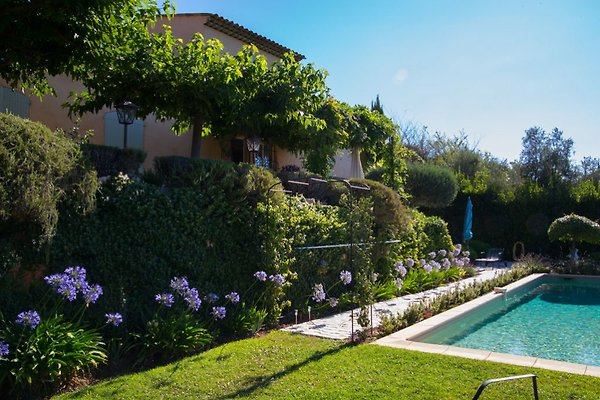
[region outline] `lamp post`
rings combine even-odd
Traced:
[[[252,154],[252,164],[256,164],[256,153],[258,153],[260,149],[261,143],[261,141],[259,137],[254,134],[247,138],[246,139],[246,143],[248,151]]]
[[[350,265],[349,270],[354,274],[353,263],[353,249],[354,245],[353,240],[353,226],[354,224],[353,211],[354,206],[353,205],[353,189],[359,190],[370,191],[370,187],[366,186],[360,186],[352,185],[349,180],[346,179],[332,178],[328,180],[316,178],[309,178],[315,182],[326,183],[330,183],[330,181],[340,182],[345,184],[349,188],[350,204],[350,212],[349,225],[350,230],[349,234],[350,238],[350,258],[349,263]],[[351,341],[354,342],[354,313],[351,309]]]
[[[136,115],[136,113],[139,107],[133,103],[129,101],[125,101],[115,106],[117,112],[118,120],[120,124],[124,125],[124,135],[123,148],[127,148],[127,140],[128,126],[134,122]]]

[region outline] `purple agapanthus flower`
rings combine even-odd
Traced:
[[[57,290],[60,285],[65,279],[66,278],[64,274],[55,274],[44,277],[44,281],[49,285],[55,289]]]
[[[419,262],[421,266],[425,266],[427,263],[425,259],[420,259]]]
[[[65,269],[64,274],[65,274],[74,280],[79,281],[85,282],[86,280],[86,272],[85,268],[78,266],[72,266],[74,267],[69,267]]]
[[[260,281],[265,282],[267,278],[267,276],[266,272],[262,271],[256,271],[253,276]]]
[[[83,288],[82,289],[83,298],[86,304],[93,304],[98,300],[99,296],[103,294],[103,290],[101,286],[97,284],[92,284],[94,285],[87,285]]]
[[[431,260],[430,263],[429,263],[434,270],[439,271],[441,268],[441,264],[436,261]]]
[[[173,294],[169,293],[161,293],[163,294],[158,294],[155,296],[155,300],[160,304],[164,306],[169,308],[173,305],[175,300]]]
[[[408,268],[412,268],[413,267],[415,263],[413,259],[411,258],[410,258],[406,260],[406,265]]]
[[[189,286],[188,282],[185,278],[179,277],[173,277],[170,283],[171,290],[172,288],[177,293],[182,296],[185,296],[186,292],[189,290]]]
[[[22,312],[17,315],[16,323],[23,326],[31,329],[35,329],[39,325],[40,321],[40,317],[37,311],[31,310],[29,311]]]
[[[344,285],[347,285],[351,283],[352,281],[352,276],[351,272],[344,270],[340,272],[340,279]]]
[[[339,303],[339,299],[334,297],[331,297],[328,299],[330,307],[336,307]]]
[[[224,297],[231,302],[231,303],[236,304],[240,301],[240,297],[238,293],[236,292],[231,292],[227,294]]]
[[[436,257],[437,253],[435,251],[431,251],[433,252],[428,253],[429,258],[434,259]]]
[[[106,323],[115,326],[115,327],[120,325],[123,321],[123,316],[119,313],[108,313],[104,315],[107,319]]]
[[[401,261],[398,261],[395,266],[395,271],[400,274],[401,277],[403,277],[406,275],[407,271],[406,267],[405,267]]]
[[[212,307],[212,313],[211,313],[215,319],[221,319],[225,318],[226,314],[226,308],[222,306]]]
[[[63,296],[65,298],[70,301],[74,301],[76,299],[77,293],[77,289],[74,283],[73,279],[68,278],[63,280],[57,289],[57,292]]]
[[[9,346],[4,340],[0,341],[0,357],[9,355]]]
[[[431,272],[433,268],[432,265],[428,264],[424,264],[426,265],[423,265],[423,267],[427,273],[430,273]]]
[[[270,275],[269,279],[273,282],[278,286],[282,286],[284,284],[285,280],[285,278],[280,274]]]
[[[313,288],[313,292],[312,299],[316,302],[318,303],[325,300],[326,299],[326,295],[323,286],[323,284],[315,284]]]
[[[447,253],[447,251],[443,249],[442,249],[438,251],[438,255],[442,257],[446,257]]]
[[[401,289],[403,285],[403,280],[400,278],[396,278],[395,281],[395,283],[398,289]]]
[[[442,264],[443,268],[447,270],[448,269],[451,267],[451,262],[447,258],[443,260]]]
[[[199,296],[198,290],[194,288],[190,288],[184,295],[184,299],[188,304],[189,309],[197,312],[200,307],[202,302]]]
[[[212,293],[212,292],[210,293],[204,297],[204,299],[207,303],[211,304],[216,302],[218,301],[220,297],[216,293]]]

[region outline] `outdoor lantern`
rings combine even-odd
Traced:
[[[117,112],[119,123],[125,125],[129,125],[133,123],[136,117],[136,113],[139,107],[133,103],[129,101],[125,101],[115,106]]]
[[[117,113],[119,123],[124,125],[124,131],[123,148],[127,148],[127,132],[128,126],[134,122],[136,116],[136,112],[139,107],[133,103],[129,101],[125,101],[115,106]]]
[[[258,152],[260,150],[261,142],[260,138],[255,135],[249,136],[246,140],[247,147],[249,152],[254,154]]]

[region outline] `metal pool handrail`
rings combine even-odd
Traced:
[[[514,380],[532,378],[532,383],[534,395],[534,400],[539,400],[538,394],[537,383],[537,376],[534,374],[527,374],[525,375],[513,376],[501,378],[487,380],[482,383],[479,387],[476,393],[472,400],[477,400],[487,386],[493,383],[509,381]]]

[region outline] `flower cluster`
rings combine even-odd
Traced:
[[[276,273],[278,274],[272,275],[268,278],[277,285],[275,286],[283,286],[285,279],[282,274]]]
[[[210,293],[204,297],[204,300],[208,302],[210,304],[215,303],[219,300],[220,296],[215,293],[211,293],[213,292]]]
[[[189,310],[196,312],[200,309],[202,302],[199,291],[195,288],[191,287],[186,279],[182,277],[173,277],[170,282],[170,287],[175,293],[183,298]],[[161,305],[169,308],[172,307],[175,301],[175,296],[171,293],[164,293],[155,295],[155,300]],[[226,308],[223,306],[213,306],[211,314],[217,321],[226,317]],[[208,304],[215,304],[222,298],[218,294],[210,292],[202,298]],[[240,300],[240,296],[237,292],[233,291],[226,294],[224,298],[233,304],[237,304]],[[263,281],[267,279],[266,273],[260,271],[253,275]],[[271,276],[272,281],[280,278]]]
[[[119,313],[107,313],[106,315],[105,313],[106,323],[114,326],[118,326],[123,322],[123,318],[121,314]]]
[[[158,294],[155,296],[155,300],[160,304],[165,307],[169,308],[173,305],[175,300],[173,294],[169,293],[164,293],[162,294]]]
[[[9,355],[9,346],[5,341],[1,340],[0,341],[0,357],[6,356]]]
[[[227,300],[234,304],[236,304],[240,301],[240,297],[238,293],[236,292],[230,292],[224,296]]]
[[[78,266],[73,266],[65,269],[63,273],[50,275],[44,278],[45,282],[49,285],[59,294],[69,301],[74,301],[77,297],[80,293],[86,305],[95,303],[103,292],[102,286],[88,283],[86,276],[87,274],[85,268]]]
[[[270,275],[269,275],[264,271],[257,271],[252,275],[259,281],[264,282],[268,279],[267,278],[277,286],[281,287],[285,283],[285,279],[284,276],[278,273]]]
[[[35,329],[40,322],[40,317],[37,311],[32,310],[28,311],[22,312],[17,315],[16,323],[23,326],[31,329]]]
[[[334,297],[327,298],[326,292],[322,283],[314,284],[311,298],[318,303],[324,302],[326,299],[328,302],[330,307],[336,307],[339,303],[339,299]],[[352,272],[345,270],[341,270],[339,276],[340,281],[339,281],[331,287],[341,283],[345,286],[349,285],[352,281]],[[374,275],[372,278],[377,279]]]
[[[349,285],[352,281],[352,276],[351,272],[344,270],[340,272],[340,279],[344,285]]]
[[[468,251],[461,252],[462,248],[460,244],[456,244],[453,251],[442,250],[429,252],[426,258],[420,259],[418,263],[428,274],[434,271],[447,270],[453,267],[463,268],[469,265],[470,261]],[[399,260],[396,264],[395,271],[401,279],[406,276],[408,269],[413,268],[416,264],[412,257],[403,262]]]
[[[313,291],[312,298],[315,302],[319,303],[325,300],[326,298],[326,294],[324,289],[323,284],[315,284],[313,287]]]
[[[211,314],[213,315],[214,319],[219,320],[225,318],[226,314],[226,308],[222,306],[217,306],[212,308],[212,312]]]
[[[263,282],[266,281],[267,277],[267,273],[263,271],[256,271],[253,276],[258,280]]]

